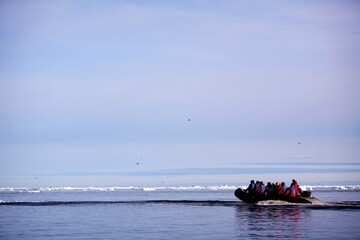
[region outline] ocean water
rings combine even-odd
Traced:
[[[265,239],[273,238],[288,239],[360,239],[360,194],[359,187],[334,187],[322,188],[317,190],[313,188],[313,196],[327,203],[319,206],[299,205],[251,205],[243,203],[233,195],[235,187],[187,187],[165,188],[70,188],[18,189],[6,188],[0,189],[0,239],[8,240],[15,239],[191,239]]]

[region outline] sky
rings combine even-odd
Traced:
[[[171,1],[165,0],[139,1],[86,1],[4,1],[0,1],[0,187],[95,186],[161,186],[206,185],[246,185],[250,179],[269,181],[284,181],[288,183],[295,177],[300,184],[360,184],[360,5],[358,1],[251,1],[223,0]]]

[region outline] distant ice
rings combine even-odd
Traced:
[[[245,189],[247,186],[221,185],[217,186],[175,186],[165,187],[149,186],[139,187],[129,186],[121,187],[117,186],[111,187],[54,187],[32,188],[28,188],[22,187],[18,188],[8,187],[4,188],[0,188],[0,192],[17,192],[36,193],[56,191],[220,191],[235,190],[240,187]],[[314,192],[323,191],[360,191],[360,185],[301,185],[301,189]]]

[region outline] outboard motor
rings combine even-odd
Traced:
[[[310,198],[311,196],[311,191],[303,191],[301,195],[302,195],[302,197]]]

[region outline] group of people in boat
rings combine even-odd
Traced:
[[[254,198],[261,199],[277,199],[294,198],[294,199],[302,195],[302,191],[297,182],[294,178],[291,183],[290,187],[286,187],[285,182],[278,182],[274,183],[268,182],[266,186],[262,181],[256,180],[258,181],[251,180],[249,185],[247,189],[243,190],[247,193]]]

